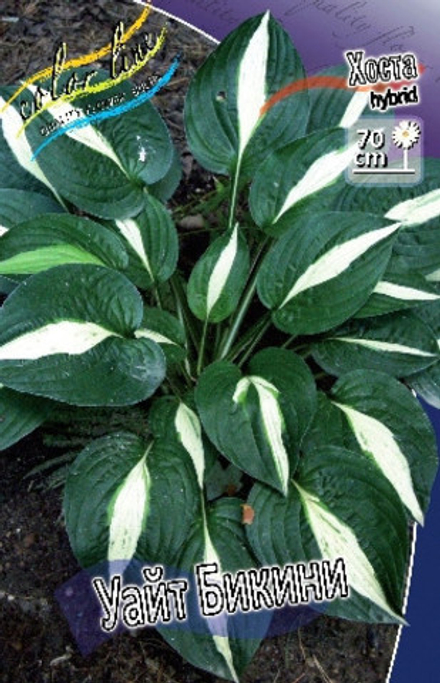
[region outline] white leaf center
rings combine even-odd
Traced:
[[[152,281],[154,282],[154,275],[143,243],[141,231],[135,220],[129,219],[124,220],[119,220],[115,221],[116,225],[121,233],[139,257],[146,269]]]
[[[405,226],[416,226],[432,219],[440,215],[440,189],[436,189],[418,197],[400,203],[391,208],[386,215],[387,218],[401,222]]]
[[[241,379],[237,386],[233,398],[234,403],[239,403],[244,397],[247,392],[250,385],[254,386],[258,394],[262,421],[267,439],[279,479],[282,485],[284,495],[287,495],[289,472],[289,459],[283,442],[282,435],[285,430],[284,418],[279,403],[279,391],[275,386],[263,378],[256,376],[252,376]]]
[[[333,183],[338,177],[348,166],[353,158],[358,147],[357,143],[351,147],[330,152],[317,159],[310,167],[302,178],[290,191],[280,211],[275,220],[275,222],[279,220],[283,214],[304,198],[315,193]]]
[[[397,353],[425,357],[435,357],[435,354],[430,353],[414,347],[409,347],[404,345],[381,341],[378,340],[343,337],[329,339],[332,341],[337,341],[354,344],[368,348],[374,351],[389,353]]]
[[[387,227],[365,233],[334,247],[324,254],[301,275],[280,306],[281,309],[284,306],[294,297],[305,290],[318,286],[335,278],[343,273],[359,258],[374,246],[394,233],[400,228],[400,224],[396,224]]]
[[[203,443],[202,438],[202,434],[200,422],[195,412],[188,408],[184,403],[180,403],[175,419],[175,427],[183,446],[190,456],[193,462],[195,468],[200,489],[203,489],[204,479],[205,460]]]
[[[347,567],[348,582],[352,588],[401,622],[402,620],[389,605],[384,592],[377,578],[373,567],[360,546],[353,530],[324,507],[319,498],[307,492],[295,482],[294,483],[300,494],[306,513],[307,517],[323,558],[333,560],[343,557]]]
[[[138,464],[133,468],[124,481],[117,494],[112,507],[109,536],[108,561],[122,560],[127,562],[131,560],[134,555],[142,529],[149,501],[149,493],[151,485],[151,480],[146,464],[146,453]]]
[[[21,166],[32,175],[48,187],[56,196],[56,192],[45,175],[37,162],[32,160],[33,152],[25,133],[19,134],[23,124],[23,120],[17,111],[11,105],[0,115],[3,125],[3,134],[12,152]],[[6,101],[0,96],[0,110],[6,105]]]
[[[351,128],[358,120],[368,103],[370,95],[369,92],[357,91],[352,97],[342,118],[338,126],[345,129]]]
[[[261,109],[266,101],[266,79],[269,45],[269,33],[268,29],[269,17],[269,12],[266,12],[259,26],[253,35],[246,49],[239,69],[237,101],[238,109],[239,137],[240,141],[239,156],[241,157],[260,119]]]
[[[146,328],[142,328],[135,332],[135,338],[145,338],[150,339],[154,341],[159,344],[163,344],[176,345],[176,343],[163,335],[155,331]]]
[[[85,353],[107,338],[113,336],[121,336],[92,322],[81,322],[63,321],[56,323],[52,323],[40,328],[24,334],[6,343],[0,347],[0,360],[36,360],[40,358],[60,354],[79,355]]]
[[[207,295],[207,317],[209,315],[220,298],[231,271],[237,254],[238,244],[238,224],[236,224],[228,243],[221,253],[209,279]]]
[[[440,296],[436,295],[436,294],[397,284],[385,281],[380,281],[373,292],[393,298],[408,301],[418,300],[423,301],[436,300],[440,299]]]
[[[405,456],[402,452],[392,432],[385,424],[370,416],[354,409],[349,406],[335,403],[346,415],[360,446],[364,452],[373,458],[385,476],[393,486],[404,504],[419,523],[423,524],[424,516],[415,494],[409,464]]]

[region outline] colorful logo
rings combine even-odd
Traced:
[[[48,110],[53,118],[50,124],[41,127],[40,132],[45,139],[34,153],[33,160],[46,147],[59,137],[72,131],[106,119],[118,116],[139,106],[157,94],[173,77],[180,63],[180,55],[176,55],[164,75],[151,77],[141,86],[133,86],[130,99],[126,90],[114,91],[116,86],[121,85],[145,67],[152,58],[156,56],[165,44],[167,30],[165,26],[158,35],[146,34],[133,46],[127,44],[145,25],[152,9],[150,1],[135,22],[126,31],[122,21],[115,27],[111,41],[100,49],[83,56],[69,60],[67,44],[63,42],[56,49],[52,65],[33,75],[20,86],[0,110],[0,115],[4,115],[10,106],[21,97],[19,109],[23,124],[17,135],[23,135],[27,127]],[[109,71],[107,79],[96,69],[77,71],[109,56]],[[111,96],[74,108],[73,103],[86,97],[104,94],[111,90]],[[46,81],[45,87],[39,84]],[[61,77],[68,75],[67,79]]]

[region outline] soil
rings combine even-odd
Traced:
[[[24,477],[32,468],[81,445],[80,439],[62,442],[56,428],[45,427],[0,455],[1,478],[0,483],[0,683],[189,683],[221,683],[218,679],[185,663],[153,630],[117,635],[85,659],[81,655],[53,593],[80,570],[70,550],[61,510],[62,490],[47,473]],[[385,683],[398,631],[395,626],[356,624],[320,616],[307,625],[284,635],[266,639],[242,679],[244,683]],[[102,44],[103,26],[112,27],[121,19],[130,24],[140,12],[130,1],[95,0],[91,3],[84,0],[2,0],[0,7],[0,56],[3,83],[14,83],[50,63],[56,45],[63,39],[68,42],[70,56],[83,54]],[[179,73],[155,102],[166,119],[183,160],[184,178],[179,190],[179,199],[188,202],[212,186],[212,177],[196,165],[186,146],[183,134],[182,103],[191,75],[214,46],[177,22],[170,21],[166,50],[151,65],[152,71],[161,67],[161,59],[169,63],[178,48],[185,55]],[[151,28],[164,24],[165,18],[156,13],[149,21]],[[104,421],[96,420],[88,431],[98,435]]]

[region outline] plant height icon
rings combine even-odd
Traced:
[[[403,169],[408,171],[409,150],[413,148],[420,140],[421,134],[421,130],[420,126],[417,122],[413,121],[402,120],[393,130],[392,137],[393,142],[399,149],[403,149]]]

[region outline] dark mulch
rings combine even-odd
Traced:
[[[23,475],[40,461],[61,453],[42,444],[42,433],[38,432],[0,457],[0,683],[147,683],[216,683],[217,679],[186,664],[152,631],[117,636],[86,658],[81,658],[53,592],[79,570],[71,553],[61,514],[61,495],[59,490],[48,490],[42,477],[23,479]],[[244,683],[379,683],[385,681],[394,645],[396,628],[388,626],[371,626],[320,617],[307,626],[286,635],[265,640],[243,679]],[[107,28],[106,42],[117,20],[124,18],[128,25],[140,12],[130,1],[95,0],[91,3],[84,0],[2,0],[0,7],[0,60],[3,83],[11,83],[30,75],[50,62],[56,45],[62,40],[67,40],[70,56],[84,54],[103,42],[103,26]],[[170,22],[166,49],[151,66],[151,71],[160,70],[164,59],[167,65],[178,50],[185,54],[181,68],[169,87],[154,101],[165,117],[183,160],[184,178],[178,194],[179,201],[187,203],[212,186],[212,177],[197,166],[187,149],[183,134],[182,103],[190,78],[212,46],[175,22]],[[165,21],[164,16],[156,15],[150,23],[151,30]]]

